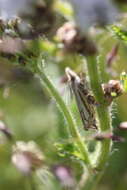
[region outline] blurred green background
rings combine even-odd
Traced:
[[[61,50],[61,44],[56,39],[54,30],[50,37],[46,37],[46,36],[28,40],[25,41],[26,47],[22,50],[17,52],[9,53],[5,51],[4,54],[0,49],[0,120],[4,121],[12,132],[16,141],[25,141],[27,142],[33,140],[38,144],[45,157],[45,166],[48,166],[49,170],[57,164],[71,166],[73,174],[77,182],[82,171],[81,165],[76,161],[72,159],[61,157],[57,154],[55,143],[63,142],[68,137],[67,132],[67,125],[62,114],[56,104],[56,103],[49,94],[45,86],[41,84],[39,79],[36,74],[36,70],[38,57],[42,53],[42,58],[45,62],[45,71],[51,80],[63,97],[74,113],[74,117],[79,121],[79,116],[75,110],[75,106],[66,83],[61,82],[65,74],[64,73],[65,67],[68,66],[79,72],[83,69],[86,74],[87,72],[84,59],[79,55],[65,55]],[[116,134],[125,138],[125,142],[114,142],[110,158],[107,164],[105,173],[98,187],[101,190],[127,190],[127,154],[126,150],[127,144],[127,132],[119,131],[117,128],[122,121],[127,121],[127,94],[124,94],[115,100],[111,108],[113,127]],[[127,45],[126,40],[122,40],[117,34],[115,34],[108,28],[96,28],[91,38],[95,41],[99,49],[99,54],[106,63],[107,54],[111,51],[114,45],[119,44],[118,52],[112,64],[112,71],[110,74],[106,71],[109,79],[117,79],[119,80],[121,72],[126,71],[127,73]],[[0,137],[0,190],[10,190],[12,189],[19,190],[31,189],[30,188],[25,178],[14,166],[11,161],[12,145],[1,132]],[[69,4],[55,1],[53,9],[56,11],[56,23],[55,25],[56,29],[69,19],[73,18]],[[47,180],[47,184],[41,184],[35,176],[34,182],[35,180],[37,189],[55,189],[62,189],[59,182],[53,177],[49,176]],[[127,30],[127,20],[126,15],[120,20],[120,25],[123,30]],[[126,14],[125,6],[127,8],[126,4],[124,4],[124,11],[120,14]],[[123,6],[120,5],[121,10],[123,10]],[[82,129],[82,126],[78,126]],[[1,35],[3,38],[3,33]]]

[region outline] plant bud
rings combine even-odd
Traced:
[[[113,47],[109,53],[108,54],[106,58],[107,60],[107,67],[111,67],[112,63],[116,57],[118,53],[119,45],[120,44],[117,44],[114,46]]]
[[[113,134],[111,133],[98,133],[94,135],[94,139],[100,141],[108,139],[111,139],[112,141],[119,142],[123,142],[124,140],[124,138]]]
[[[72,176],[70,168],[66,166],[60,165],[58,165],[54,167],[53,170],[53,171],[55,175],[61,183],[63,186],[72,187],[74,186],[75,182]]]
[[[106,99],[109,104],[113,101],[113,99],[119,96],[123,93],[123,89],[121,84],[119,80],[110,80],[108,83],[102,84],[103,92],[104,90],[104,95]]]
[[[36,144],[32,141],[31,141],[27,143],[20,141],[18,141],[13,147],[12,162],[16,167],[21,172],[25,175],[28,175],[33,171],[42,167],[44,160],[43,154],[42,153]]]
[[[95,140],[101,141],[105,139],[111,139],[112,137],[112,133],[98,133],[93,136]]]
[[[124,142],[125,140],[123,137],[115,135],[112,135],[112,141],[117,142]]]
[[[71,23],[65,23],[62,27],[58,29],[57,34],[58,39],[63,43],[64,47],[64,51],[70,53],[79,53],[87,56],[90,55],[94,55],[98,52],[97,51],[95,44],[86,36],[81,34],[80,30],[73,24]]]
[[[31,4],[32,10],[31,12],[25,12],[20,14],[20,15],[23,20],[25,25],[25,22],[31,25],[32,28],[28,34],[26,32],[26,38],[31,37],[31,38],[35,38],[41,35],[50,35],[54,29],[54,27],[56,19],[56,14],[53,9],[51,5],[53,4],[51,3],[45,3],[42,1],[38,1],[40,0],[33,2],[33,4]],[[22,26],[19,25],[19,31],[24,37],[24,34],[22,30]],[[27,27],[28,29],[28,26]]]
[[[119,126],[119,129],[126,130],[127,130],[127,122],[125,121],[126,122],[121,122]]]

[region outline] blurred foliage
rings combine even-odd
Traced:
[[[73,13],[71,5],[66,2],[56,0],[52,2],[51,10],[50,14],[53,15],[54,20],[50,23],[46,18],[41,22],[41,16],[35,17],[38,21],[33,23],[34,31],[36,28],[36,24],[39,24],[39,34],[32,36],[27,34],[27,39],[22,39],[22,35],[12,35],[10,28],[5,26],[4,30],[0,30],[1,39],[0,40],[0,120],[4,121],[12,133],[16,141],[33,141],[37,143],[45,156],[45,160],[44,167],[34,175],[32,180],[27,177],[22,175],[13,165],[11,161],[12,147],[12,142],[5,138],[3,134],[0,134],[0,190],[7,190],[13,189],[18,190],[27,190],[31,189],[30,181],[34,182],[34,184],[38,190],[47,189],[45,190],[66,189],[53,174],[52,169],[56,164],[66,165],[72,169],[73,175],[77,181],[79,180],[83,170],[80,159],[82,159],[77,150],[75,145],[67,141],[67,125],[62,114],[59,110],[52,98],[45,87],[41,85],[36,73],[38,58],[41,54],[46,72],[64,99],[67,104],[72,110],[74,117],[79,125],[79,128],[82,135],[87,137],[90,133],[85,133],[81,125],[79,114],[75,105],[75,102],[68,92],[66,81],[62,83],[62,81],[65,76],[64,70],[67,65],[78,72],[84,71],[87,79],[87,71],[85,65],[85,61],[82,55],[70,54],[66,54],[62,50],[62,44],[60,43],[55,35],[56,31],[65,21],[73,19]],[[126,30],[127,16],[122,11],[127,11],[127,5],[120,5],[121,15],[120,26],[116,24],[111,25],[106,28],[95,27],[90,29],[89,33],[96,44],[97,44],[99,51],[98,61],[105,61],[105,68],[101,69],[108,69],[105,77],[107,81],[111,79],[120,79],[120,76],[123,71],[127,72],[127,43],[127,34]],[[107,166],[103,179],[98,188],[98,189],[103,190],[109,189],[122,190],[126,189],[127,185],[127,154],[126,150],[127,142],[127,132],[124,133],[117,128],[121,122],[127,120],[127,108],[126,106],[127,94],[125,94],[116,99],[112,106],[112,110],[113,126],[115,134],[119,135],[125,138],[125,142],[121,143],[114,143],[113,151]],[[111,52],[113,45],[119,43],[119,47],[118,52],[109,69],[106,64],[108,52]],[[43,27],[43,22],[48,23],[48,29],[42,36],[43,30],[40,32],[40,28],[44,29]],[[19,48],[17,38],[21,40]],[[4,41],[2,40],[9,36],[8,41]],[[62,145],[61,140],[66,141]],[[50,1],[45,1],[45,3],[50,3]],[[52,27],[53,31],[49,31]],[[30,20],[31,25],[33,20]],[[42,26],[40,27],[40,22]],[[17,32],[18,30],[13,31]]]

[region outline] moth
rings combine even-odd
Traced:
[[[70,84],[70,86],[75,97],[78,108],[81,118],[83,125],[85,130],[93,129],[97,129],[96,121],[95,116],[95,110],[94,106],[98,103],[95,100],[94,96],[92,96],[89,92],[89,90],[85,82],[85,80],[81,79],[76,73],[69,68],[65,68],[67,69],[65,70],[68,80],[68,81]]]

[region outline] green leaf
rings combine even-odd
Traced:
[[[78,160],[84,160],[82,155],[81,154],[78,150],[78,147],[76,143],[70,142],[68,143],[55,143],[55,146],[57,150],[59,156],[64,157],[68,157]]]
[[[123,29],[122,30],[119,26],[113,25],[112,24],[109,28],[109,29],[113,34],[115,36],[119,39],[125,42],[126,44],[127,42],[127,31]]]

